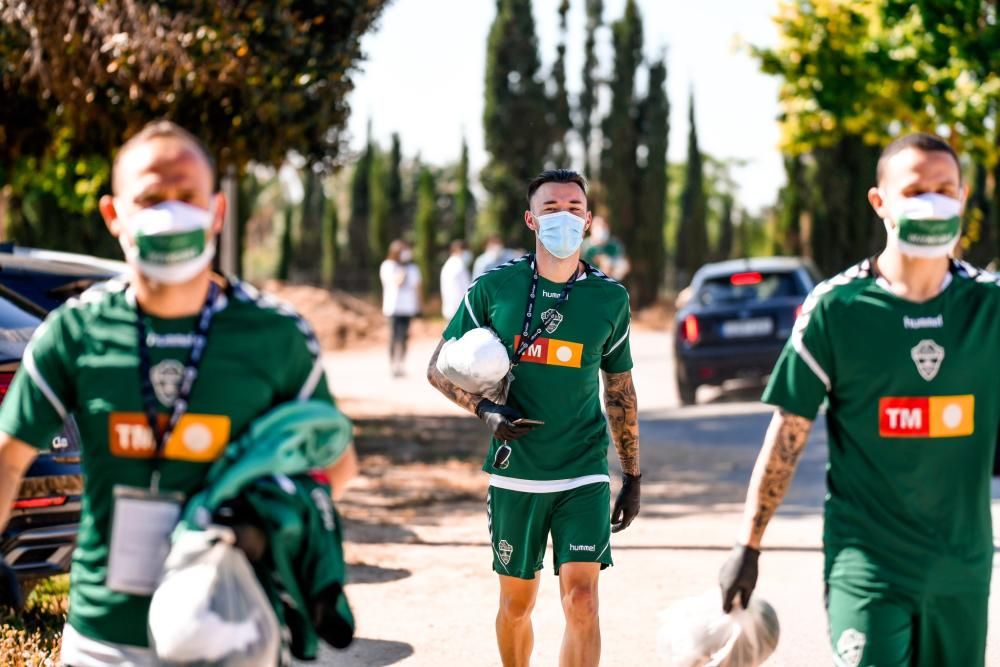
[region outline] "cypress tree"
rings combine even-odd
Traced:
[[[404,200],[404,195],[402,173],[402,155],[400,138],[398,133],[392,134],[387,175],[387,197],[389,202],[388,221],[386,238],[390,241],[402,237],[406,229],[406,204]]]
[[[640,109],[640,146],[645,149],[645,164],[640,164],[640,185],[638,193],[639,208],[636,212],[637,218],[634,235],[628,247],[632,262],[632,273],[628,282],[635,307],[643,307],[655,301],[664,278],[665,260],[664,229],[666,222],[666,208],[668,183],[667,170],[667,155],[669,128],[669,104],[665,86],[667,73],[665,59],[661,58],[649,67],[649,87]]]
[[[339,262],[339,237],[340,226],[337,202],[333,200],[326,210],[323,239],[324,255],[324,284],[330,288],[334,285]]]
[[[627,0],[624,16],[612,24],[614,63],[611,84],[611,104],[609,112],[603,123],[604,147],[601,158],[601,175],[612,231],[623,240],[629,252],[633,252],[637,226],[637,206],[641,175],[636,158],[639,145],[638,106],[635,94],[635,83],[637,71],[642,61],[643,32],[641,17],[634,0]]]
[[[369,232],[370,200],[370,174],[374,151],[369,125],[368,141],[362,154],[356,162],[350,185],[351,192],[350,213],[347,230],[347,254],[338,270],[338,280],[341,287],[363,291],[370,289],[371,284],[369,275],[371,270]]]
[[[390,202],[389,195],[389,173],[391,169],[390,158],[381,152],[374,146],[369,164],[368,185],[370,201],[369,222],[369,239],[372,267],[378,267],[386,255],[390,240],[389,235]]]
[[[325,210],[327,204],[320,173],[314,169],[312,165],[307,165],[303,175],[304,194],[301,206],[301,216],[295,254],[292,262],[294,279],[318,284],[322,277],[322,239]]]
[[[425,297],[435,289],[438,277],[435,270],[436,246],[435,239],[438,221],[437,210],[437,197],[435,179],[429,168],[423,167],[420,171],[416,196],[415,241],[414,255],[422,276],[422,292]]]
[[[277,280],[287,281],[289,278],[294,244],[293,239],[294,213],[295,209],[292,205],[286,205],[284,209],[282,234],[280,248],[279,261],[276,273]]]
[[[496,0],[497,13],[488,37],[483,123],[485,143],[490,159],[481,174],[482,183],[491,196],[488,210],[492,227],[503,234],[510,244],[527,247],[532,243],[529,231],[521,222],[525,206],[523,193],[526,183],[542,169],[552,141],[553,134],[548,115],[549,102],[539,75],[540,63],[531,0]]]
[[[589,176],[596,177],[597,167],[591,154],[593,126],[593,121],[598,99],[598,87],[597,74],[598,62],[596,52],[596,32],[602,23],[603,5],[602,0],[586,0],[586,34],[584,46],[584,60],[582,76],[582,86],[578,99],[578,131],[581,139],[583,151],[583,169]]]
[[[567,167],[569,163],[569,157],[567,145],[567,136],[572,127],[572,120],[568,93],[566,87],[566,76],[565,59],[566,49],[567,15],[570,5],[568,0],[562,0],[559,7],[560,42],[557,46],[557,56],[553,66],[552,77],[555,84],[554,96],[552,100],[550,124],[554,133],[554,142],[552,148],[552,161],[555,167]]]
[[[723,204],[720,222],[720,235],[716,255],[717,260],[726,260],[731,258],[733,250],[735,233],[733,217],[734,211],[734,203],[732,194],[727,194],[723,196]]]
[[[696,270],[706,262],[707,256],[706,200],[702,159],[698,142],[695,113],[693,90],[690,96],[688,147],[685,182],[682,193],[679,232],[677,245],[678,255],[677,260],[678,284],[687,284]]]
[[[454,225],[450,235],[451,239],[463,239],[467,241],[471,240],[471,224],[474,205],[474,199],[469,186],[469,167],[468,146],[466,141],[463,137],[457,176],[457,186],[454,205],[455,209]]]

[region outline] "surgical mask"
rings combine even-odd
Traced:
[[[538,223],[537,235],[545,249],[554,256],[560,259],[565,259],[573,255],[579,248],[583,239],[584,228],[586,224],[585,220],[566,211],[560,211],[549,214],[535,217]]]
[[[413,259],[413,255],[412,251],[408,250],[404,250],[400,252],[399,258],[401,263],[410,263]]]
[[[919,195],[900,199],[890,207],[892,222],[885,220],[887,235],[895,240],[904,255],[922,258],[936,258],[949,256],[961,236],[961,200],[935,193],[926,193]]]
[[[122,219],[124,229],[118,238],[128,261],[136,266],[141,273],[151,280],[167,284],[176,284],[190,281],[211,264],[216,249],[215,240],[208,235],[214,218],[213,211],[172,199],[138,211]]]

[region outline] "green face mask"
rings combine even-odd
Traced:
[[[892,219],[895,225],[886,224],[888,235],[895,239],[902,253],[909,256],[927,258],[946,257],[952,252],[961,235],[961,200],[934,193],[927,193],[899,200],[892,208]]]

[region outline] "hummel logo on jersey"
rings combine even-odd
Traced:
[[[513,550],[513,546],[508,543],[504,538],[498,545],[498,554],[501,561],[504,565],[508,565],[510,562]]]
[[[579,551],[596,552],[596,545],[578,545],[570,544],[569,547],[571,551]]]
[[[542,322],[552,318],[545,330],[547,333],[551,334],[555,333],[559,326],[563,322],[564,316],[554,309],[550,309],[542,313]]]
[[[172,407],[178,395],[181,381],[186,367],[178,360],[168,359],[154,365],[150,371],[150,377],[157,399],[165,406]]]
[[[916,365],[917,369],[920,374],[926,381],[930,381],[934,379],[938,373],[945,356],[945,349],[932,340],[928,339],[923,339],[911,351],[911,357]]]
[[[915,330],[920,329],[943,328],[944,324],[943,315],[939,315],[934,317],[926,317],[912,318],[905,316],[903,318],[903,324],[905,329]]]
[[[560,293],[556,292],[558,293],[549,292],[543,289],[542,293],[544,297],[559,299]]]
[[[879,403],[879,436],[890,438],[933,438],[970,436],[974,433],[974,412],[975,400],[973,394],[953,396],[910,397],[883,397]]]

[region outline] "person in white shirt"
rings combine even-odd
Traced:
[[[446,320],[450,320],[462,303],[464,296],[470,285],[471,279],[467,262],[467,253],[465,241],[455,239],[450,246],[450,255],[442,267],[440,277],[440,284],[442,303],[442,315]]]
[[[393,376],[399,377],[404,374],[406,352],[411,319],[420,313],[420,288],[422,280],[420,270],[413,261],[413,252],[408,243],[398,239],[390,244],[387,257],[381,264],[379,273],[383,292],[383,313],[390,321],[390,365]]]

